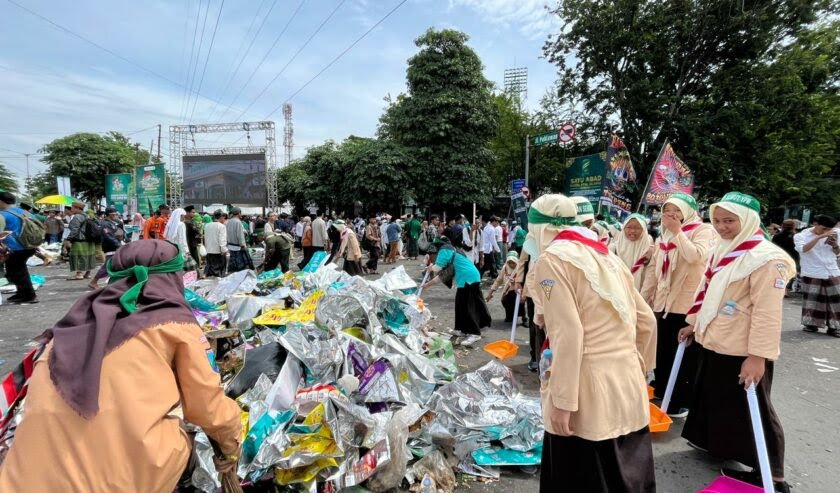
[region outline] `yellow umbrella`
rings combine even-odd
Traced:
[[[52,205],[69,206],[78,201],[78,200],[72,197],[64,195],[51,195],[42,198],[36,201],[36,204],[41,205]]]

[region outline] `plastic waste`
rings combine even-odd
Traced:
[[[245,353],[245,360],[243,368],[236,374],[227,387],[225,393],[228,397],[237,398],[255,385],[262,374],[266,375],[270,381],[274,381],[280,373],[288,352],[278,343],[274,342],[250,350]]]
[[[553,354],[551,349],[548,348],[543,351],[540,361],[539,366],[539,372],[541,381],[548,381],[551,372],[550,369],[551,367]]]
[[[426,473],[421,481],[421,485],[420,492],[423,493],[436,493],[435,485],[434,481],[428,473]]]

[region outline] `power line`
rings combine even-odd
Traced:
[[[203,46],[204,34],[206,28],[206,24],[209,12],[209,7],[212,0],[207,0],[204,18],[202,25],[201,33],[199,37],[199,42],[198,49],[196,53],[196,60],[189,83],[190,90],[191,92],[193,88],[198,65],[200,59],[202,46]],[[187,111],[189,111],[191,98],[191,94],[187,97],[187,101],[183,115],[179,116],[179,121],[184,121],[186,118]]]
[[[233,109],[233,106],[236,102],[243,91],[251,81],[259,69],[265,62],[283,35],[294,20],[307,0],[302,0],[274,41],[259,63],[254,69],[246,81],[241,87],[233,99],[230,104],[220,116],[218,122],[221,122],[224,117],[230,109]]]
[[[219,9],[211,38],[210,44],[203,68],[202,73],[197,92],[200,92],[212,52],[217,31],[225,0],[221,0],[220,8]],[[198,98],[195,98],[188,122],[191,123],[195,110],[197,104]]]
[[[323,28],[327,23],[344,3],[347,0],[341,0],[325,19],[321,23],[318,27],[309,37],[306,41],[295,53],[290,59],[275,76],[251,102],[233,121],[237,121],[259,100],[276,80],[283,74],[285,70],[297,57]]]
[[[271,6],[265,15],[264,15],[261,23],[244,54],[240,58],[238,55],[239,61],[234,70],[229,77],[219,97],[221,101],[224,97],[231,83],[238,73],[243,63],[247,58],[255,42],[267,21],[270,15],[277,3],[277,0],[274,0]],[[258,8],[246,34],[251,32],[255,20],[256,20],[261,9],[266,0],[263,1]],[[215,104],[206,121],[212,121],[214,115],[219,106]],[[242,47],[244,44],[245,38],[237,50],[237,55],[242,53]]]
[[[74,31],[59,24],[44,16],[37,13],[22,5],[14,0],[6,0],[10,3],[30,14],[48,23],[56,28],[101,50],[145,72],[180,88],[186,87],[180,83],[173,80],[168,77],[141,65],[79,34]],[[228,107],[220,102],[207,96],[198,93],[194,91],[190,91],[191,93],[206,99],[211,102],[218,103]]]
[[[37,132],[0,131],[0,135],[26,136],[27,135],[72,135],[78,133],[87,133],[106,134],[114,130],[109,130],[105,131],[59,131]],[[157,125],[152,126],[141,130],[123,131],[116,130],[116,132],[121,133],[126,136],[134,135],[135,134],[148,131],[153,129],[157,130]]]
[[[180,115],[185,114],[185,107],[187,103],[187,85],[190,78],[190,70],[192,67],[196,41],[198,25],[200,19],[201,5],[201,0],[198,0],[198,4],[196,14],[196,20],[194,25],[194,29],[192,45],[188,62],[184,76],[184,89],[181,101],[181,108],[179,111],[179,121],[182,117]]]

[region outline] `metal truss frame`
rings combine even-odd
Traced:
[[[168,165],[170,200],[173,206],[183,206],[183,196],[182,183],[183,173],[183,155],[227,155],[264,153],[266,164],[267,210],[275,211],[279,209],[276,176],[277,170],[275,128],[275,123],[271,121],[247,122],[212,124],[178,125],[170,126],[169,130],[170,154],[170,161]],[[245,132],[249,135],[251,131],[265,131],[265,146],[211,148],[195,148],[193,136],[200,133],[214,133]]]

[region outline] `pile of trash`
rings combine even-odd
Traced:
[[[322,266],[315,259],[303,271],[295,273],[241,271],[221,279],[187,280],[186,296],[213,349],[210,359],[221,375],[226,394],[237,401],[242,409],[243,445],[238,474],[245,491],[273,491],[276,485],[307,492],[367,491],[380,492],[402,487],[449,493],[456,487],[456,472],[492,481],[499,478],[499,465],[533,466],[540,463],[543,431],[539,399],[521,395],[510,369],[493,360],[475,372],[459,375],[450,336],[429,330],[430,311],[416,295],[417,285],[401,266],[372,281],[340,272],[333,264]],[[196,440],[199,462],[192,484],[203,492],[215,492],[220,485],[212,460],[213,451],[205,434],[199,432]]]

